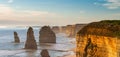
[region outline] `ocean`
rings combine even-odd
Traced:
[[[75,39],[76,38],[70,38],[65,35],[67,34],[61,33],[57,33],[56,36],[56,42],[58,42],[53,44],[49,43],[43,43],[39,45],[39,34],[40,28],[38,27],[33,27],[34,31],[34,35],[38,46],[37,45],[38,49],[39,50],[29,50],[23,49],[25,44],[26,39],[26,35],[28,27],[20,26],[22,27],[3,27],[1,28],[0,26],[0,57],[41,57],[40,52],[42,51],[40,50],[47,49],[48,51],[50,56],[53,57],[63,57],[69,55],[75,54],[73,50],[71,49],[74,49],[76,47],[75,42],[76,44]],[[13,32],[15,31],[17,32],[20,39],[20,43],[14,43],[14,36]]]

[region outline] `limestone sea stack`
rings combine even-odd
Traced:
[[[91,23],[86,26],[79,31],[76,36],[77,45],[76,56],[79,57],[118,57],[117,54],[117,53],[120,54],[117,52],[120,52],[120,50],[117,49],[120,49],[120,47],[117,45],[120,45],[120,42],[117,41],[120,40],[120,20],[103,20],[105,21],[95,22]]]
[[[14,32],[14,42],[16,43],[20,43],[20,40],[18,35],[17,32]]]
[[[60,29],[61,34],[62,33],[66,33],[66,26],[61,26]]]
[[[34,34],[32,27],[29,27],[28,31],[27,32],[27,39],[25,45],[25,49],[37,49],[37,44],[35,39]]]
[[[49,54],[49,53],[46,49],[41,51],[41,56],[44,57],[50,57]]]
[[[53,26],[52,28],[53,32],[58,33],[60,32],[60,30],[59,26]]]
[[[56,43],[56,36],[54,32],[53,32],[49,26],[43,26],[40,31],[39,34],[39,42],[42,43]]]

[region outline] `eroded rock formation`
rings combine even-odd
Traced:
[[[53,32],[58,33],[60,32],[60,30],[59,26],[53,26],[52,28]]]
[[[34,36],[34,32],[32,28],[33,27],[29,27],[28,31],[27,32],[27,39],[25,45],[25,49],[37,49],[37,44]]]
[[[67,25],[66,28],[66,33],[68,37],[73,37],[75,34],[75,26],[73,25]]]
[[[39,38],[39,42],[42,43],[56,43],[56,36],[54,32],[53,32],[49,26],[43,26],[40,31],[39,34],[40,35]]]
[[[17,32],[14,32],[14,42],[16,43],[20,43],[20,40],[18,35]]]
[[[75,24],[75,33],[74,37],[76,35],[78,31],[79,31],[85,26],[87,25],[85,24]]]
[[[75,37],[75,36],[79,30],[83,28],[86,24],[77,24],[73,25],[67,25],[66,28],[66,33],[68,37]]]
[[[62,33],[66,33],[66,26],[61,26],[60,29],[61,34]]]
[[[49,53],[46,49],[41,51],[41,56],[44,57],[50,57]]]
[[[76,56],[79,57],[117,57],[117,51],[118,53],[117,49],[118,51],[117,47],[118,43],[117,45],[117,39],[119,39],[120,33],[120,21],[112,20],[113,21],[105,20],[107,21],[95,22],[91,23],[86,26],[80,30],[77,34],[76,38],[77,44],[77,49]]]

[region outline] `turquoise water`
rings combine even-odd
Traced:
[[[0,57],[41,57],[40,54],[41,50],[44,49],[48,49],[49,53],[51,57],[62,57],[66,55],[74,54],[73,50],[72,52],[71,49],[75,48],[75,38],[68,38],[64,33],[60,33],[56,34],[57,38],[57,43],[53,44],[49,43],[43,43],[40,45],[38,44],[39,40],[39,32],[40,28],[36,27],[32,28],[34,29],[35,40],[36,39],[38,47],[38,50],[26,50],[22,48],[24,48],[25,40],[26,42],[26,37],[27,27],[8,27],[4,28],[0,28]],[[14,39],[13,34],[14,31],[18,32],[18,36],[20,37],[20,41],[22,42],[19,43],[13,43]]]

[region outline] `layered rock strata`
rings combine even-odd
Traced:
[[[76,37],[77,45],[77,49],[76,56],[79,57],[118,57],[118,48],[120,48],[120,47],[118,47],[116,46],[120,45],[120,42],[118,45],[118,41],[116,40],[120,39],[120,21],[118,20],[104,20],[106,21],[94,22],[89,24],[83,28],[77,33]]]

